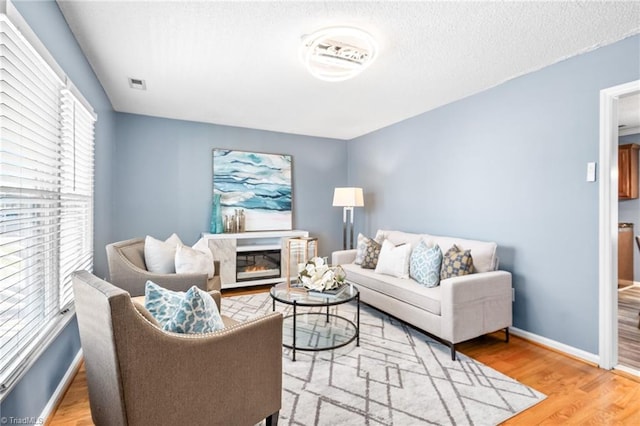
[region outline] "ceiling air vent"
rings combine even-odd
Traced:
[[[129,86],[133,89],[142,90],[146,90],[146,84],[144,80],[140,79],[133,78],[129,78]]]

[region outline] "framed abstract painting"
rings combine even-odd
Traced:
[[[245,216],[245,231],[292,230],[292,157],[288,155],[273,154],[221,149],[213,149],[213,188],[214,194],[221,194],[221,215],[234,215],[235,209],[243,209]]]

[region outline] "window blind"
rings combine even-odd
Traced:
[[[92,271],[93,261],[93,201],[94,153],[94,120],[92,114],[83,107],[69,90],[63,90],[62,95],[61,121],[62,165],[60,199],[61,203],[59,308],[64,309],[73,299],[71,273],[77,270],[85,270]]]
[[[57,75],[22,36],[4,14],[0,17],[0,391],[5,390],[24,365],[26,359],[38,346],[61,318],[60,313],[69,307],[73,297],[69,273],[77,269],[92,269],[93,201],[93,137],[94,115],[80,103]]]

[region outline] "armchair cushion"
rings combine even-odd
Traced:
[[[139,296],[131,299],[137,311],[147,320],[158,328],[162,328],[156,319],[144,306],[144,296]]]
[[[144,246],[144,253],[145,263],[148,271],[154,273],[175,273],[175,258],[177,247],[182,244],[182,243],[178,236],[174,233],[164,242],[150,236],[146,236]]]
[[[212,332],[223,329],[225,327],[217,307],[212,297],[206,292],[194,286],[185,293],[183,298],[178,306],[169,322],[163,328],[167,331],[189,334],[206,333]]]
[[[211,251],[209,248],[205,239],[201,238],[193,247],[189,247],[182,245],[178,245],[175,254],[175,271],[179,274],[190,274],[188,273],[199,274],[206,273],[209,279],[213,278],[215,273],[214,259]]]
[[[170,321],[184,296],[183,292],[172,291],[164,288],[156,284],[151,281],[147,281],[145,288],[144,305],[147,310],[156,320],[161,327],[162,328]]]
[[[179,333],[193,334],[210,332],[219,330],[225,327],[221,317],[216,303],[210,294],[193,286],[186,292],[175,292],[161,287],[148,280],[146,286],[145,307],[157,321],[164,330]]]

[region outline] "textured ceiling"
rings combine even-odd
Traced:
[[[640,2],[332,2],[282,1],[278,2],[156,1],[58,1],[60,8],[117,111],[340,139],[351,139],[489,88],[507,80],[640,32]],[[364,73],[352,80],[331,83],[317,80],[308,73],[297,57],[301,35],[332,25],[354,26],[368,31],[379,42],[379,57]],[[128,77],[145,79],[147,91],[130,89]]]
[[[631,96],[620,98],[618,106],[618,113],[619,135],[627,135],[640,133],[640,94],[635,94]]]

